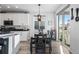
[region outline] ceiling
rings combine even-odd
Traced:
[[[38,6],[37,4],[0,4],[0,11],[3,12],[27,12],[25,13],[31,12],[29,13],[38,12],[39,11]],[[61,4],[41,4],[40,9],[41,13],[44,12],[54,12],[58,9],[57,8],[61,6]]]
[[[61,10],[58,14],[61,15],[70,15],[70,4],[69,4]]]

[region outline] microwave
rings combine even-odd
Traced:
[[[4,25],[13,25],[13,20],[4,20]]]

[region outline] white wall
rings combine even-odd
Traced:
[[[56,14],[57,14],[61,12],[62,11],[64,11],[64,8],[68,6],[68,4],[62,4],[58,9],[57,7]]]
[[[70,35],[70,47],[72,51],[72,53],[77,53],[75,54],[79,53],[79,22],[77,22],[75,21],[75,17],[74,18],[71,22],[71,26]],[[71,8],[74,8],[74,17],[75,15],[76,17],[76,13],[75,9],[78,8],[79,8],[79,4],[73,5],[75,4],[71,5]]]

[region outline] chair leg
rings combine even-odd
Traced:
[[[32,44],[30,42],[30,52],[32,55]]]

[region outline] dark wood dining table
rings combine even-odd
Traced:
[[[35,35],[34,39],[33,37],[31,38],[30,47],[31,55],[34,50],[32,49],[35,48],[35,54],[46,54],[46,49],[49,48],[49,52],[48,52],[50,55],[51,51],[51,38],[47,38],[47,35],[45,34],[35,34]]]

